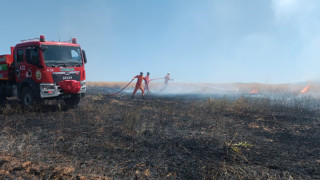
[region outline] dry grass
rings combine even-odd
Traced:
[[[318,97],[320,97],[320,84],[317,82],[309,82],[297,84],[274,84],[252,83],[219,83],[215,84],[211,83],[191,83],[175,81],[169,81],[169,88],[167,88],[167,93],[186,93],[201,94],[224,93],[251,94],[266,95],[286,96],[289,95],[297,96],[304,95]],[[124,87],[129,82],[91,82],[87,82],[88,87],[95,88],[108,88],[112,93]],[[164,89],[164,84],[162,80],[155,81],[151,81],[150,84],[151,91],[156,92],[160,92],[163,87]],[[130,88],[134,88],[136,80],[127,87]],[[306,91],[302,93],[303,89]]]
[[[128,84],[128,82],[104,82],[106,81],[102,82],[94,81],[90,81],[85,84],[89,87],[102,87],[117,88],[121,88]],[[134,82],[133,84],[132,82],[130,87],[134,88],[132,87],[134,87]]]
[[[95,89],[103,88],[107,88],[111,91],[107,91],[111,93],[116,92],[126,86],[129,82],[104,82],[90,81],[86,83],[89,88],[95,88]],[[159,91],[162,87],[163,89],[163,83],[161,82],[150,82],[150,86],[152,87],[152,91],[153,90]],[[131,89],[135,88],[136,80],[136,78],[127,88],[127,89]],[[143,87],[144,85],[144,80],[143,82]]]

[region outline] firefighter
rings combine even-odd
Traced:
[[[165,81],[164,82],[166,88],[168,85],[168,81],[172,79],[170,79],[170,75],[169,71],[165,77],[164,76]]]
[[[145,91],[146,89],[147,93],[150,93],[149,85],[150,81],[151,81],[149,77],[150,73],[148,71],[147,74],[144,78],[145,82]]]
[[[143,72],[140,72],[140,75],[138,75],[134,76],[132,80],[135,80],[133,79],[137,78],[137,80],[135,88],[132,95],[132,99],[133,99],[135,94],[136,94],[136,93],[139,88],[142,92],[142,97],[144,100],[144,89],[142,85],[142,81],[146,79],[143,77]]]
[[[164,82],[165,86],[159,91],[162,91],[166,89],[168,85],[168,81],[170,80],[174,80],[170,78],[170,73],[168,72],[166,76],[164,78],[165,81]]]

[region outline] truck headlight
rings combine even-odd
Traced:
[[[86,86],[86,81],[82,81],[80,82],[81,86]]]

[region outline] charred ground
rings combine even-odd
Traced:
[[[145,100],[138,98],[132,100],[130,95],[122,95],[111,97],[100,94],[90,94],[82,101],[77,109],[61,110],[57,107],[48,105],[42,107],[35,112],[23,112],[16,101],[12,101],[2,107],[0,117],[0,179],[12,179],[20,177],[24,179],[40,178],[49,179],[93,179],[97,178],[116,179],[239,179],[320,179],[320,122],[319,109],[302,106],[302,102],[317,104],[318,100],[311,98],[287,101],[276,101],[266,98],[246,97],[240,96],[236,98],[221,97],[217,98],[209,97],[179,96],[150,96]]]

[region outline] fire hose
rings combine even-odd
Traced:
[[[120,90],[114,93],[108,94],[105,95],[108,96],[113,96],[118,94],[128,87],[132,82],[133,81],[135,80],[133,78],[129,83]],[[156,80],[165,79],[163,78],[157,78],[153,79],[150,80]]]
[[[155,79],[150,79],[150,81],[157,80],[161,80],[165,78],[153,78]]]
[[[133,78],[129,83],[120,90],[117,92],[110,94],[106,94],[106,96],[113,96],[118,94],[128,87],[131,83],[131,82],[135,80]]]

